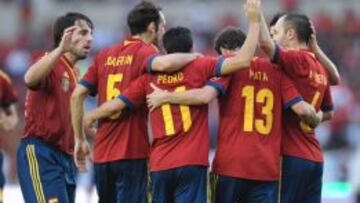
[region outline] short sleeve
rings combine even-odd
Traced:
[[[221,77],[221,71],[222,65],[225,59],[226,58],[222,56],[217,58],[215,57],[206,56],[197,59],[197,64],[205,76],[206,78],[217,77]]]
[[[12,85],[11,79],[6,75],[2,75],[6,73],[0,73],[1,86],[2,96],[1,101],[1,105],[5,107],[6,107],[16,102],[17,102],[17,97],[14,89]]]
[[[283,105],[284,109],[289,109],[287,108],[291,107],[301,101],[303,101],[303,98],[292,81],[283,73],[281,71],[281,93]]]
[[[140,106],[144,103],[146,95],[146,89],[145,91],[146,85],[147,77],[145,74],[134,81],[130,83],[129,87],[122,92],[120,96],[118,96],[118,99],[122,100],[126,105],[127,108],[130,109],[136,108]]]
[[[228,76],[224,77],[214,77],[210,79],[207,83],[207,85],[212,87],[216,89],[216,90],[220,93],[218,94],[222,96],[226,94],[226,91],[229,85],[231,78],[231,76]]]
[[[29,89],[33,91],[44,90],[49,90],[53,89],[53,82],[55,79],[55,69],[53,68],[41,81],[39,84],[33,87],[28,87]],[[41,56],[36,59],[35,60],[35,61],[39,61],[40,60],[44,57],[46,57],[48,53],[45,53],[45,54]],[[53,65],[56,66],[56,64]]]
[[[96,95],[97,93],[98,74],[98,65],[100,57],[101,56],[97,55],[93,63],[88,69],[84,76],[83,77],[79,82],[79,84],[80,84],[89,90],[91,90],[90,91],[92,95]]]
[[[321,104],[320,109],[325,112],[332,111],[334,109],[333,104],[333,100],[331,92],[330,86],[327,86],[327,87],[324,94],[323,100]]]
[[[159,52],[157,48],[153,45],[148,45],[142,49],[141,52],[140,56],[142,61],[141,68],[140,72],[142,73],[146,73],[146,72],[150,73],[153,71],[151,66],[152,64],[152,62],[157,55],[159,55]]]

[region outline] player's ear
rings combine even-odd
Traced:
[[[296,33],[294,29],[292,28],[288,30],[287,29],[286,35],[287,39],[292,40],[296,37]]]
[[[152,34],[155,33],[156,33],[156,27],[155,22],[152,22],[148,25],[147,30],[148,32]]]

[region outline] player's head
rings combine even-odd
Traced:
[[[66,29],[73,26],[77,26],[80,28],[75,30],[72,36],[72,41],[75,47],[72,53],[74,54],[77,59],[82,59],[86,57],[90,50],[92,44],[93,38],[92,33],[93,27],[93,23],[86,15],[79,13],[74,12],[70,12],[66,14],[57,18],[55,22],[53,27],[53,31],[55,47],[58,47],[62,39],[63,34]]]
[[[127,22],[132,36],[139,35],[143,35],[145,34],[148,40],[153,43],[157,43],[162,37],[165,31],[165,15],[161,12],[161,8],[157,6],[150,2],[144,1],[136,5],[130,12],[127,17]]]
[[[277,22],[282,16],[286,15],[286,13],[284,12],[278,12],[280,13],[276,13],[271,20],[269,25],[269,29],[271,37],[273,37],[274,27]]]
[[[309,19],[306,15],[300,14],[287,14],[279,18],[274,27],[273,38],[274,40],[282,46],[286,48],[291,48],[295,41],[295,43],[303,44],[307,44],[309,41],[310,37],[312,33],[311,23]]]
[[[191,32],[188,28],[182,27],[175,27],[170,29],[164,34],[163,39],[163,45],[167,53],[187,53],[191,52],[193,44],[193,41]]]
[[[234,27],[227,27],[222,30],[217,34],[215,38],[214,47],[216,51],[219,55],[231,55],[235,52],[241,48],[246,38],[246,36],[241,30]]]

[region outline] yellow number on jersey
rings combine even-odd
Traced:
[[[108,77],[107,81],[106,96],[106,100],[109,101],[120,95],[120,90],[115,87],[116,83],[121,82],[123,79],[123,74],[121,73],[117,73],[119,74],[109,74]],[[120,115],[120,113],[119,113],[109,117],[112,119],[117,119]]]
[[[165,104],[161,106],[161,108],[165,126],[165,131],[167,136],[171,136],[175,134],[175,130],[173,118],[171,111],[171,107],[170,104]],[[184,132],[188,132],[192,124],[191,116],[190,107],[186,105],[180,105],[180,109],[183,127]],[[180,86],[175,89],[175,92],[181,92],[186,91],[186,87],[184,86]]]
[[[273,123],[273,112],[272,112],[274,105],[274,96],[271,90],[266,88],[261,90],[255,94],[255,90],[254,86],[245,86],[242,90],[242,95],[245,99],[244,116],[244,124],[243,126],[244,132],[252,132],[254,127],[254,120],[255,122],[255,128],[257,132],[263,135],[267,135],[271,132]],[[262,114],[266,116],[265,121],[262,119],[254,119],[254,114],[255,98],[256,96],[256,103],[262,104]]]
[[[309,133],[313,130],[310,126],[305,123],[306,122],[301,121],[300,123],[300,127],[304,133]],[[315,108],[316,105],[320,97],[320,92],[318,91],[316,91],[311,103],[311,105]]]

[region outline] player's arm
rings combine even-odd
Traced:
[[[309,45],[310,48],[314,53],[316,57],[326,69],[329,75],[329,79],[330,85],[338,85],[340,82],[340,75],[337,67],[331,60],[323,51],[318,44],[316,36],[316,31],[314,26],[312,24],[312,29],[313,33],[310,38]]]
[[[91,128],[93,124],[96,120],[103,119],[112,116],[112,115],[120,113],[122,109],[126,108],[126,100],[124,101],[121,96],[120,97],[106,102],[102,104],[102,105],[86,114],[84,119],[85,125],[86,126],[89,128]]]
[[[151,94],[147,95],[147,103],[148,107],[151,111],[165,103],[177,104],[192,105],[203,105],[208,103],[218,96],[218,90],[212,86],[207,85],[201,88],[197,88],[189,90],[182,92],[169,92],[158,87],[153,84],[150,84],[154,91]]]
[[[316,113],[314,108],[308,103],[302,100],[291,106],[291,108],[300,118],[303,121],[307,124],[312,128],[316,128],[321,122],[323,118],[323,115],[321,111],[318,113]]]
[[[24,79],[26,85],[30,88],[34,88],[38,87],[48,74],[50,73],[58,59],[65,53],[71,51],[73,45],[72,44],[72,35],[77,27],[79,26],[73,26],[66,29],[63,34],[62,39],[58,47],[54,49],[54,50],[47,54],[31,66],[30,67],[25,74]]]
[[[159,55],[155,55],[153,56],[149,59],[147,67],[148,67],[148,72],[171,72],[176,71],[180,69],[200,56],[199,54],[193,53],[173,53],[175,54]]]
[[[245,12],[248,19],[249,27],[246,39],[243,45],[239,51],[238,51],[234,57],[226,58],[223,62],[221,66],[221,70],[217,72],[217,76],[230,74],[235,72],[243,68],[247,68],[250,64],[256,50],[259,35],[260,25],[260,21],[261,17],[260,14],[261,10],[260,5],[260,0],[247,0],[245,7]]]
[[[14,129],[18,123],[19,120],[18,115],[15,104],[10,104],[10,105],[4,108],[3,107],[4,113],[4,114],[0,119],[0,124],[2,129],[6,131],[10,131]]]
[[[90,93],[90,89],[87,88],[80,84],[78,84],[72,94],[71,99],[71,119],[74,131],[75,137],[75,141],[85,141],[86,137],[83,130],[83,126],[84,106],[84,102],[86,98]]]
[[[260,27],[259,44],[260,48],[264,51],[267,56],[272,59],[274,55],[275,51],[275,44],[273,40],[271,38],[267,24],[264,16],[262,12],[261,14],[261,22]]]
[[[330,111],[328,111],[322,112],[323,116],[322,114],[322,118],[321,122],[324,122],[330,120],[334,117],[334,111],[332,110]]]

